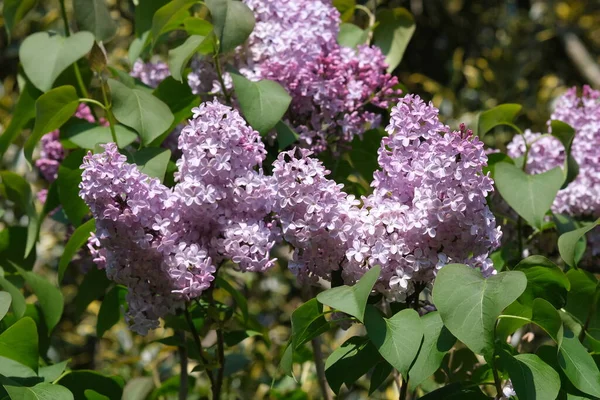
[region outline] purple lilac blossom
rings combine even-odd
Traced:
[[[179,137],[179,147],[183,156],[177,161],[176,186],[171,190],[157,180],[140,173],[136,166],[127,164],[114,143],[106,145],[103,153],[85,156],[80,194],[89,206],[96,220],[96,234],[90,239],[89,246],[98,265],[106,270],[109,278],[128,287],[128,320],[133,331],[143,334],[158,326],[158,319],[174,312],[188,301],[199,296],[210,286],[219,265],[230,258],[243,271],[263,271],[275,263],[269,256],[277,232],[269,218],[272,190],[270,179],[263,174],[259,167],[266,153],[258,133],[246,125],[239,113],[215,101],[202,104],[192,110],[194,115]]]
[[[130,74],[132,77],[140,79],[144,84],[152,88],[156,88],[163,80],[170,76],[170,72],[167,64],[161,61],[151,62],[144,63],[142,60],[137,60],[134,64]]]
[[[292,97],[292,102],[285,119],[299,132],[301,144],[317,153],[329,149],[336,151],[342,150],[356,136],[380,124],[380,115],[363,109],[367,103],[386,109],[402,92],[394,88],[398,79],[386,73],[387,67],[384,56],[379,48],[362,45],[355,49],[340,47],[336,41],[341,21],[339,13],[328,0],[245,0],[246,4],[255,12],[256,25],[246,44],[237,49],[235,64],[242,74],[252,80],[270,79],[280,83]],[[222,89],[216,79],[216,72],[211,64],[203,60],[196,60],[191,63],[193,71],[188,77],[188,82],[195,93],[221,93]],[[230,76],[225,74],[224,79],[227,90],[231,87]]]

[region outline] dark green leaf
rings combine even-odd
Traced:
[[[213,30],[213,25],[209,22],[203,19],[195,17],[188,17],[183,21],[185,29],[189,35],[193,35],[208,36]]]
[[[50,90],[54,82],[62,72],[66,70],[69,66],[87,54],[92,48],[94,41],[94,37],[92,33],[88,32],[79,32],[75,33],[69,37],[65,37],[58,35],[51,36],[46,32],[37,32],[27,37],[21,45],[19,52],[19,58],[27,76],[34,85],[43,92]]]
[[[526,291],[520,296],[520,301],[525,304],[531,305],[535,298],[542,298],[548,301],[556,308],[562,308],[566,303],[567,297],[567,293],[570,289],[570,283],[564,272],[548,259],[542,256],[534,255],[523,260],[513,269],[523,272],[526,276],[528,281]]]
[[[30,271],[27,271],[15,265],[14,266],[23,277],[28,286],[38,299],[38,303],[41,308],[48,331],[49,335],[60,320],[62,315],[64,304],[64,300],[60,289],[55,286],[42,276]]]
[[[362,138],[358,137],[355,138],[352,143],[352,147],[349,154],[352,165],[361,175],[367,182],[371,182],[373,178],[373,174],[379,167],[377,152],[380,146],[381,140],[385,133],[382,129],[372,129],[365,132]]]
[[[558,246],[561,257],[568,265],[575,268],[577,264],[575,260],[576,250],[580,239],[585,236],[585,234],[595,228],[600,223],[600,219],[595,222],[578,229],[565,233],[560,236],[558,240]]]
[[[179,20],[183,21],[184,18],[189,15],[186,10],[199,0],[174,0],[167,3],[156,11],[152,19],[152,26],[151,30],[152,34],[152,42],[156,43],[160,35],[172,29],[179,24]]]
[[[497,126],[510,126],[520,133],[520,131],[514,124],[515,117],[522,111],[522,106],[518,104],[501,104],[489,110],[481,112],[478,117],[477,130],[477,134],[481,139],[487,133]]]
[[[79,29],[92,32],[98,42],[105,42],[114,37],[117,31],[117,25],[110,15],[108,8],[104,0],[74,0],[73,4],[75,20]]]
[[[131,66],[137,61],[144,50],[149,43],[150,31],[145,31],[142,36],[136,38],[132,41],[128,51],[128,59]]]
[[[61,139],[79,147],[85,149],[93,150],[100,144],[113,142],[110,127],[97,125],[84,122],[78,122],[69,125],[65,130],[64,135],[61,131]],[[133,131],[120,124],[114,125],[118,147],[123,148],[134,142],[138,135]]]
[[[600,372],[592,357],[578,339],[572,332],[568,330],[564,332],[564,336],[561,347],[558,354],[558,363],[565,374],[576,388],[586,393],[600,398]]]
[[[444,267],[438,273],[433,290],[433,300],[445,325],[455,337],[461,341],[474,352],[478,354],[488,355],[492,353],[494,348],[494,329],[497,318],[501,312],[524,292],[527,282],[525,275],[519,271],[503,272],[485,279],[481,272],[465,265],[457,264],[452,264]]]
[[[381,269],[379,266],[375,266],[365,273],[355,285],[351,286],[341,286],[330,289],[320,293],[316,297],[318,301],[333,308],[355,317],[363,323],[365,310],[369,296],[379,276]]]
[[[276,82],[268,80],[263,80],[256,82],[251,81],[239,74],[231,72],[231,74],[236,93],[242,113],[250,125],[260,133],[264,135],[274,128],[286,112],[291,101],[291,98],[284,88]]]
[[[78,319],[83,313],[91,302],[101,297],[105,293],[111,282],[106,276],[106,272],[93,266],[85,275],[81,284],[79,285],[77,293],[73,302],[75,306],[75,317]]]
[[[35,116],[35,102],[42,93],[30,83],[26,83],[22,89],[17,103],[12,113],[9,125],[6,128],[0,137],[0,158],[2,157],[10,145],[18,136],[24,128]]]
[[[487,174],[489,172],[492,179],[494,179],[495,173],[495,166],[500,163],[504,162],[507,163],[514,164],[514,161],[507,155],[503,153],[492,153],[488,155],[488,159],[487,166],[483,168],[483,174]]]
[[[163,182],[169,160],[171,155],[171,151],[164,148],[149,147],[139,150],[133,154],[134,162],[138,165],[139,171],[151,177],[156,178]]]
[[[333,0],[333,4],[336,9],[340,12],[342,21],[345,22],[352,20],[354,13],[356,5],[356,0]]]
[[[3,185],[7,198],[17,205],[17,206],[26,213],[29,219],[27,230],[27,238],[23,256],[26,259],[33,249],[37,240],[39,225],[38,215],[34,206],[32,193],[30,185],[24,178],[17,174],[9,171],[0,171],[1,184]]]
[[[232,347],[240,343],[244,340],[251,337],[258,336],[263,336],[260,332],[249,330],[233,330],[235,331],[224,332],[224,340],[227,347]]]
[[[446,354],[452,347],[456,341],[454,337],[443,325],[439,312],[432,312],[421,317],[424,335],[423,343],[416,359],[409,372],[410,379],[409,382],[411,388],[415,388],[438,370]]]
[[[178,393],[180,386],[181,378],[179,374],[170,378],[163,382],[161,386],[153,391],[150,397],[150,400],[155,400],[160,398],[167,397],[166,395]],[[196,379],[192,376],[188,376],[188,387],[192,389],[195,385]],[[169,399],[174,396],[168,396]]]
[[[169,50],[168,61],[169,70],[174,79],[180,82],[183,82],[183,72],[192,56],[196,54],[206,38],[205,36],[193,35],[186,39],[186,41],[181,45],[173,49]]]
[[[215,34],[219,42],[219,52],[224,53],[228,52],[243,44],[254,29],[255,21],[253,12],[245,4],[240,1],[234,0],[206,0],[206,4],[210,11],[213,22]]]
[[[343,383],[349,387],[363,375],[367,373],[373,366],[381,360],[376,350],[371,342],[365,337],[354,336],[347,340],[328,357],[325,364],[325,374],[330,387],[337,395]]]
[[[563,172],[565,176],[565,180],[561,189],[563,189],[576,178],[578,171],[578,165],[571,153],[571,148],[573,140],[575,136],[575,130],[569,125],[561,121],[555,120],[551,120],[551,134],[561,142],[565,149],[566,158],[564,164]]]
[[[228,292],[233,298],[242,315],[244,322],[248,322],[248,308],[247,301],[243,294],[238,290],[234,288],[231,284],[224,279],[220,277],[216,277],[215,281],[217,286],[218,287]]]
[[[59,283],[61,281],[69,264],[75,255],[84,244],[87,243],[91,233],[95,231],[95,219],[91,219],[78,227],[69,239],[61,256],[59,261],[58,274]]]
[[[84,392],[85,398],[87,400],[111,400],[110,398],[90,389],[86,389]]]
[[[562,169],[558,167],[544,173],[535,175],[529,175],[514,165],[502,162],[496,165],[495,170],[495,181],[497,189],[505,201],[522,217],[534,228],[541,229],[544,221],[544,216],[549,210],[564,180]]]
[[[424,335],[424,327],[417,312],[411,309],[406,309],[399,312],[389,319],[383,317],[379,311],[372,306],[368,306],[365,315],[365,325],[369,338],[384,359],[388,362],[405,377],[407,377],[408,372],[419,351]]]
[[[63,86],[53,89],[42,95],[35,102],[36,116],[33,132],[26,142],[23,149],[26,160],[31,164],[33,151],[35,147],[44,134],[60,128],[76,111],[79,104],[79,98],[74,87],[70,86]]]
[[[543,361],[537,356],[533,354],[519,354],[514,357],[506,351],[500,353],[502,361],[509,374],[513,387],[520,399],[556,399],[560,388],[560,376],[554,369]]]
[[[62,386],[44,382],[31,387],[28,387],[3,383],[3,386],[12,400],[73,400],[74,398],[72,393],[66,388]]]
[[[280,120],[275,127],[277,134],[278,149],[281,151],[285,149],[298,141],[299,135],[286,123]]]
[[[358,45],[366,43],[368,40],[369,34],[369,30],[364,30],[354,24],[350,23],[342,23],[340,26],[337,41],[340,46],[352,48],[356,48]]]
[[[138,377],[130,380],[125,386],[123,392],[123,399],[132,400],[145,400],[155,387],[153,381],[151,377]]]
[[[25,314],[26,308],[26,304],[25,299],[20,289],[15,286],[9,281],[5,277],[0,277],[0,286],[7,292],[11,295],[11,305],[12,311],[17,319],[19,319]]]
[[[386,56],[387,71],[391,73],[400,63],[415,30],[415,23],[414,18],[410,12],[404,8],[399,7],[397,8],[381,10],[377,15],[378,24],[374,31],[373,41],[375,46],[379,47]]]
[[[70,360],[66,360],[59,363],[53,365],[45,366],[39,368],[38,375],[43,378],[45,382],[52,382],[59,378],[65,370]]]
[[[117,285],[112,288],[106,295],[102,303],[98,315],[97,328],[97,335],[100,339],[108,329],[112,328],[120,319],[121,315],[121,306],[125,301],[125,297],[127,293],[127,289],[125,287]]]
[[[124,124],[132,128],[138,132],[144,145],[147,145],[169,128],[174,119],[173,115],[166,104],[150,94],[142,90],[135,88],[130,88],[120,82],[110,78],[108,82],[111,91],[113,102],[113,111],[116,118]]]
[[[152,21],[155,13],[162,7],[167,4],[170,0],[141,0],[135,9],[135,32],[137,37],[139,38],[150,30],[152,26]]]
[[[83,170],[79,167],[82,163],[83,157],[86,153],[85,150],[78,150],[69,154],[59,167],[57,180],[56,181],[60,202],[66,215],[73,226],[78,227],[85,216],[89,214],[90,210],[86,203],[79,195],[81,179]]]
[[[36,371],[38,370],[38,334],[35,322],[30,317],[24,317],[13,324],[0,335],[0,356],[14,360]]]
[[[370,381],[369,390],[369,396],[379,388],[385,381],[391,373],[393,371],[393,367],[386,361],[381,361],[383,362],[378,363],[373,370]]]
[[[6,315],[11,305],[12,298],[10,293],[4,291],[0,291],[0,321]]]
[[[314,298],[305,303],[294,311],[291,316],[292,336],[292,345],[294,350],[298,348],[305,343],[325,332],[329,329],[329,325],[323,314],[322,305]]]
[[[478,386],[466,385],[463,383],[453,383],[429,393],[426,395],[420,398],[420,400],[490,400],[490,398],[483,393],[481,391]]]
[[[106,396],[110,399],[121,399],[123,391],[121,380],[116,377],[105,376],[95,371],[87,370],[79,370],[75,371],[71,371],[60,379],[57,383],[66,387],[71,391],[76,399],[85,399],[85,389],[95,390],[98,393]]]
[[[29,367],[9,358],[4,357],[0,356],[0,376],[7,377],[11,379],[18,378],[37,378],[38,376],[34,370]],[[30,380],[27,380],[29,384]]]
[[[293,377],[293,347],[291,341],[287,346],[281,358],[279,366],[287,376]]]
[[[37,4],[37,0],[4,0],[3,13],[6,30],[10,39],[14,27],[23,19],[23,17]]]
[[[593,311],[600,309],[598,294],[598,281],[596,277],[589,272],[578,269],[572,269],[567,272],[567,276],[571,284],[571,289],[568,294],[566,310],[572,317],[576,319],[578,324],[583,325],[587,323],[588,327],[588,332],[596,339],[600,339],[600,313]],[[571,326],[571,330],[577,334],[580,332],[575,332],[575,328]]]

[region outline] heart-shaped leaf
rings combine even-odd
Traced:
[[[44,381],[48,382],[52,382],[59,378],[65,370],[70,360],[66,360],[56,364],[40,367],[38,373],[39,376],[44,378]]]
[[[433,300],[445,325],[455,337],[461,341],[474,352],[478,354],[488,355],[492,353],[494,348],[494,329],[497,318],[503,310],[520,296],[525,290],[527,283],[526,275],[519,271],[503,272],[485,279],[481,272],[465,265],[457,264],[451,264],[442,268],[437,275],[433,290]]]
[[[370,381],[369,390],[369,396],[379,388],[393,371],[393,367],[385,360],[376,365],[372,372]]]
[[[224,53],[229,52],[245,42],[254,29],[255,21],[254,14],[247,5],[237,0],[206,0],[206,4],[210,11],[213,22],[215,34],[219,42],[219,52]]]
[[[529,175],[514,165],[502,162],[496,165],[495,170],[495,182],[498,190],[505,201],[522,217],[533,227],[540,229],[542,228],[544,217],[549,210],[564,180],[563,170],[558,167],[544,173],[535,175]]]
[[[0,335],[0,356],[14,360],[36,371],[38,370],[38,334],[35,322],[29,317],[24,317],[13,324]]]
[[[78,122],[68,125],[61,134],[61,140],[65,146],[77,146],[83,149],[93,150],[100,144],[104,144],[114,142],[111,134],[110,127],[104,126],[100,126],[86,122]],[[134,142],[137,137],[136,133],[122,125],[116,124],[114,127],[119,148],[123,148]]]
[[[370,294],[379,276],[381,269],[379,266],[375,266],[365,273],[357,283],[352,286],[342,286],[333,288],[320,293],[316,296],[318,301],[330,307],[338,310],[355,317],[360,321],[363,322],[366,305]]]
[[[205,36],[193,35],[186,39],[186,41],[181,45],[173,49],[169,50],[168,61],[169,70],[174,79],[180,82],[183,82],[183,72],[192,56],[198,52],[198,50],[206,38]]]
[[[522,109],[522,106],[518,104],[501,104],[489,110],[481,112],[478,117],[477,130],[477,135],[481,138],[495,127],[503,125],[512,127],[519,132],[521,131],[514,125],[514,120]]]
[[[32,133],[26,142],[23,149],[26,160],[31,164],[33,151],[35,147],[44,134],[60,128],[76,111],[79,104],[79,98],[74,87],[66,85],[53,89],[42,95],[38,98],[35,104],[36,116],[34,128]]]
[[[560,389],[560,376],[554,369],[543,361],[537,356],[533,354],[520,354],[513,356],[509,353],[504,351],[500,353],[502,362],[509,374],[513,387],[520,399],[556,399]]]
[[[348,388],[357,381],[360,377],[368,372],[381,359],[379,355],[371,342],[365,337],[353,336],[345,342],[330,355],[326,361],[325,368],[325,374],[330,387],[337,395],[343,383]]]
[[[162,182],[163,182],[171,154],[170,150],[162,148],[149,147],[140,150],[134,153],[133,156],[134,161],[140,171],[141,172],[151,177],[157,178]]]
[[[443,325],[439,312],[431,312],[420,318],[423,324],[424,337],[423,343],[414,364],[410,369],[409,373],[410,379],[409,383],[411,388],[415,388],[433,374],[440,366],[444,357],[456,342],[456,338]]]
[[[344,47],[355,48],[359,45],[367,42],[369,37],[369,30],[364,30],[354,24],[350,23],[342,23],[340,26],[337,41],[339,45]]]
[[[513,269],[523,272],[527,277],[528,282],[526,290],[520,298],[521,303],[529,305],[537,298],[541,298],[545,299],[558,309],[565,305],[567,298],[567,293],[570,289],[570,283],[564,272],[548,259],[542,256],[534,255],[523,260]]]
[[[118,81],[110,78],[108,82],[111,92],[113,102],[112,107],[115,117],[122,123],[132,128],[138,132],[144,145],[148,145],[150,143],[168,129],[173,121],[174,117],[168,106],[159,99],[143,90],[136,88],[130,88]]]
[[[270,131],[280,120],[287,110],[291,101],[291,98],[284,88],[276,82],[268,80],[263,80],[256,82],[251,81],[239,74],[231,72],[231,74],[236,93],[242,113],[250,125],[260,133],[264,135]]]
[[[388,362],[406,378],[410,367],[418,353],[423,339],[424,331],[424,326],[417,312],[411,309],[406,309],[399,312],[389,319],[383,317],[377,309],[368,305],[365,317],[365,326],[370,339],[384,359]]]
[[[377,15],[378,24],[374,31],[373,43],[380,48],[383,53],[386,57],[385,61],[388,66],[387,72],[391,73],[400,63],[415,30],[415,22],[414,18],[410,12],[404,8],[399,7],[397,8],[381,10]]]
[[[122,399],[123,389],[123,382],[122,378],[103,375],[95,371],[87,370],[75,370],[69,372],[61,377],[57,383],[69,389],[73,394],[76,399],[86,399],[85,392],[90,389],[111,399]]]
[[[80,30],[92,32],[98,42],[104,41],[105,42],[114,37],[117,31],[117,25],[110,15],[108,8],[104,0],[74,0],[73,4],[75,19]]]
[[[594,360],[577,338],[572,332],[567,330],[564,334],[564,338],[558,354],[558,363],[565,374],[576,388],[584,392],[597,398],[600,397],[600,372]]]
[[[19,57],[27,76],[34,85],[43,92],[50,90],[54,82],[63,71],[72,64],[87,54],[92,48],[94,41],[94,35],[89,32],[77,32],[69,37],[65,37],[57,35],[51,36],[46,32],[38,32],[27,37],[23,42],[19,51]]]
[[[329,324],[323,315],[322,306],[317,300],[313,298],[305,303],[294,311],[291,316],[292,336],[292,346],[294,350],[298,349],[303,344],[311,340],[322,333],[326,332],[329,328]]]
[[[62,386],[53,384],[51,383],[43,382],[31,387],[22,386],[14,382],[12,384],[8,382],[3,382],[3,386],[11,399],[28,400],[73,400],[74,398],[72,393],[66,388]]]
[[[537,298],[529,305],[524,305],[517,301],[513,303],[504,310],[503,314],[499,316],[500,320],[496,329],[497,337],[503,340],[509,335],[513,333],[520,327],[529,323],[535,324],[547,332],[550,337],[560,346],[563,335],[563,323],[560,315],[553,305],[542,298]]]
[[[558,242],[558,246],[561,257],[569,266],[573,267],[577,267],[576,256],[576,252],[579,240],[588,232],[595,228],[596,226],[600,224],[600,219],[592,223],[587,225],[583,227],[563,234],[559,236]]]

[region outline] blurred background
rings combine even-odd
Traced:
[[[370,8],[385,6],[407,8],[415,16],[416,30],[402,61],[395,73],[407,90],[433,102],[441,111],[442,119],[453,128],[461,122],[472,123],[479,111],[504,103],[520,103],[524,108],[517,124],[523,129],[542,130],[551,112],[552,102],[569,87],[586,84],[600,88],[600,0],[567,1],[419,0],[361,1]],[[303,294],[285,265],[278,265],[265,276],[248,274],[231,276],[248,298],[250,311],[266,329],[267,337],[252,337],[238,344],[228,356],[227,387],[231,388],[226,398],[320,398],[312,363],[301,363],[297,373],[301,383],[282,376],[277,366],[289,335],[289,319],[292,312],[302,301]],[[145,337],[133,335],[122,320],[99,340],[96,335],[96,319],[100,304],[97,300],[82,310],[76,306],[84,274],[91,267],[82,263],[79,269],[70,268],[62,286],[67,305],[62,322],[47,344],[56,359],[71,359],[70,368],[97,369],[105,373],[119,375],[126,380],[142,376],[150,377],[156,386],[167,388],[155,398],[170,398],[176,391],[179,368],[175,354],[177,348],[155,341],[173,334],[171,328],[159,329]],[[18,51],[21,40],[33,32],[63,29],[57,0],[40,0],[9,37],[4,27],[4,17],[0,19],[0,132],[7,126],[18,97]],[[111,64],[128,69],[127,51],[134,36],[134,2],[130,0],[107,0],[113,18],[119,22],[119,35],[106,45]],[[35,267],[54,275],[68,229],[56,221],[47,220],[43,228]],[[486,137],[487,144],[501,148],[510,140],[513,132],[498,130]],[[352,333],[341,330],[324,336],[328,348],[335,348]],[[345,392],[340,398],[364,398],[370,382],[364,378],[351,393]],[[390,379],[372,398],[391,398],[396,390]],[[0,259],[17,244],[3,242],[0,236]],[[199,388],[207,385],[201,380],[193,383]],[[29,172],[32,182],[36,179],[36,172]],[[362,24],[362,16],[356,15],[357,23]],[[11,217],[3,213],[0,219]]]

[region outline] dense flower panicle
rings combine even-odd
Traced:
[[[277,192],[272,206],[278,216],[282,231],[283,238],[294,247],[293,257],[288,266],[301,282],[315,283],[320,278],[331,281],[331,273],[343,267],[351,236],[360,221],[356,216],[360,211],[357,207],[359,202],[342,191],[342,185],[325,177],[329,173],[319,160],[309,157],[311,151],[303,149],[280,153],[273,165],[273,177]]]
[[[374,174],[373,194],[363,199],[364,210],[360,227],[355,236],[352,249],[347,254],[348,264],[344,269],[345,281],[358,279],[366,269],[376,265],[382,265],[382,278],[378,284],[380,290],[394,298],[412,290],[410,281],[430,282],[440,268],[449,263],[464,263],[480,269],[486,276],[494,273],[492,262],[488,257],[490,251],[498,246],[501,233],[486,203],[486,195],[493,190],[492,180],[481,172],[488,160],[481,141],[462,125],[460,131],[453,132],[438,121],[438,109],[409,94],[392,111],[392,117],[379,151],[380,170]]]
[[[135,165],[129,165],[113,143],[106,145],[103,153],[85,156],[80,194],[89,206],[96,220],[96,234],[90,238],[89,246],[98,265],[106,268],[109,278],[128,287],[129,319],[133,330],[143,334],[158,325],[158,319],[172,313],[186,301],[197,297],[210,286],[218,265],[229,258],[245,271],[263,271],[275,263],[268,255],[278,233],[269,218],[273,193],[271,179],[255,169],[265,157],[265,150],[258,133],[246,125],[238,112],[213,101],[193,109],[194,116],[183,129],[178,144],[183,155],[177,164],[176,185],[172,190],[140,172]]]
[[[555,167],[564,165],[565,153],[562,143],[556,138],[552,136],[544,136],[540,133],[535,133],[530,130],[525,130],[523,135],[516,135],[513,139],[507,146],[507,152],[510,157],[516,158],[524,155],[526,148],[525,142],[530,146],[527,163],[526,171],[531,174],[537,174],[545,172]]]
[[[161,61],[151,62],[144,63],[142,60],[137,60],[134,64],[130,73],[130,75],[141,80],[146,85],[152,88],[156,88],[163,80],[170,76],[170,72],[167,64]]]

